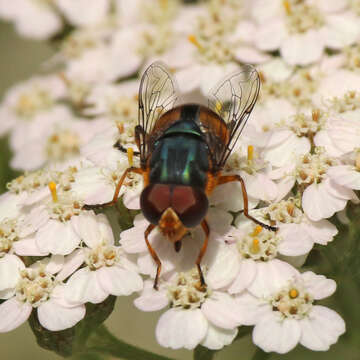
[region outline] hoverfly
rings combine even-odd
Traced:
[[[150,222],[144,234],[145,241],[151,256],[158,266],[153,288],[157,289],[161,268],[161,261],[148,240],[150,232],[158,225],[161,232],[174,246],[176,251],[180,251],[182,238],[192,229],[200,224],[205,234],[205,239],[197,257],[196,264],[202,286],[206,286],[200,263],[206,251],[210,232],[210,228],[205,217],[209,206],[208,197],[216,186],[234,181],[240,182],[244,201],[244,215],[261,226],[273,231],[277,229],[263,223],[252,217],[248,212],[248,199],[244,181],[239,175],[222,175],[222,170],[238,139],[258,98],[260,81],[257,71],[251,65],[245,65],[240,72],[231,75],[222,82],[211,95],[208,107],[193,103],[174,106],[176,99],[176,87],[173,79],[162,63],[156,62],[148,67],[142,77],[139,90],[138,124],[135,128],[135,141],[139,150],[140,160],[140,167],[130,167],[126,169],[118,183],[112,200],[108,203],[96,205],[85,205],[86,210],[116,204],[121,187],[127,175],[132,172],[143,175],[144,187],[139,200],[144,217]]]

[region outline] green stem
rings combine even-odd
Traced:
[[[271,353],[268,353],[263,351],[259,348],[257,348],[255,353],[253,357],[252,356],[252,360],[263,360],[268,359],[271,355]]]
[[[85,353],[97,353],[110,355],[113,357],[119,358],[127,360],[137,360],[141,359],[152,360],[172,360],[171,358],[165,357],[136,347],[114,337],[104,325],[100,325],[94,332],[89,339],[86,347],[85,348]]]

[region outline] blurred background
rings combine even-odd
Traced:
[[[0,67],[0,99],[10,86],[41,71],[41,64],[53,55],[53,50],[45,41],[41,42],[26,40],[16,35],[11,25],[0,22],[0,44],[1,48]],[[155,327],[159,316],[157,312],[149,313],[141,312],[135,309],[132,303],[133,297],[129,297],[125,299],[119,298],[116,305],[116,309],[107,322],[110,329],[119,338],[142,348],[180,360],[192,359],[192,351],[183,350],[179,351],[168,350],[161,347],[156,343],[155,334]],[[30,358],[51,360],[61,358],[39,347],[27,323],[11,333],[0,334],[1,360]],[[336,345],[332,346],[329,352],[321,353],[311,352],[299,346],[293,351],[286,355],[271,354],[267,359],[276,360],[301,360],[305,359],[326,360],[333,359],[360,360],[360,328],[344,335]],[[350,309],[349,313],[342,312],[336,305],[337,310],[345,319],[349,328],[351,327],[351,319],[360,318],[360,307],[352,305],[359,302],[358,291],[351,292],[352,283],[347,284],[344,278],[341,287],[331,299],[325,303],[330,305],[335,302],[342,303],[342,309]],[[255,348],[248,336],[241,340],[234,342],[231,348],[226,348],[215,356],[217,360],[226,359],[234,359],[245,360],[253,358]],[[5,192],[5,184],[17,174],[6,165],[10,156],[5,139],[0,139],[0,193]]]

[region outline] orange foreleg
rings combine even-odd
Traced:
[[[199,273],[200,281],[202,286],[206,286],[206,285],[203,274],[201,268],[200,264],[203,257],[206,251],[208,244],[209,237],[210,231],[207,221],[204,218],[201,223],[202,228],[205,234],[205,239],[202,247],[196,261],[197,268]]]
[[[143,169],[134,167],[130,167],[125,170],[125,171],[116,186],[114,194],[112,200],[106,203],[101,204],[89,205],[85,205],[84,204],[83,209],[88,210],[100,208],[107,206],[112,206],[116,204],[118,200],[121,187],[127,175],[131,172],[143,175],[145,171]]]
[[[155,276],[154,286],[153,284],[154,289],[158,290],[158,282],[161,270],[161,262],[158,256],[155,251],[152,247],[148,239],[148,237],[153,229],[157,226],[153,224],[149,224],[149,225],[145,231],[144,235],[146,244],[151,255],[157,265],[156,278]]]
[[[244,215],[248,218],[253,221],[257,224],[269,230],[273,231],[277,231],[278,227],[271,226],[261,222],[253,217],[248,213],[248,198],[246,189],[244,181],[240,175],[230,175],[226,176],[221,176],[218,178],[217,185],[219,185],[234,181],[239,181],[241,185],[243,197],[244,205]]]

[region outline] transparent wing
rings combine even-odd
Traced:
[[[138,119],[139,123],[137,131],[139,135],[139,149],[141,162],[144,164],[151,149],[151,141],[154,137],[153,131],[156,123],[160,116],[172,108],[176,100],[177,88],[174,80],[167,69],[165,65],[159,62],[155,62],[146,69],[142,77],[139,90],[139,115]]]
[[[250,65],[244,65],[240,71],[229,76],[216,86],[209,96],[209,107],[219,115],[224,121],[226,125],[228,133],[226,141],[220,144],[218,140],[214,146],[215,150],[213,156],[218,167],[222,168],[231,153],[237,142],[253,108],[258,98],[260,87],[260,78],[255,68]]]

